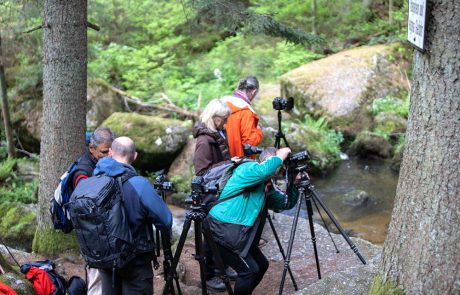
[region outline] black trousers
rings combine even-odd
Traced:
[[[238,276],[234,288],[234,295],[250,295],[262,279],[269,266],[269,262],[258,247],[258,245],[253,244],[246,257],[242,257],[224,247],[219,245],[219,250],[226,265],[231,266],[238,274]]]
[[[153,295],[153,271],[151,261],[147,263],[140,264],[132,263],[121,269],[116,270],[113,282],[114,284],[114,288],[112,288],[112,269],[100,269],[100,272],[102,280],[102,295]]]

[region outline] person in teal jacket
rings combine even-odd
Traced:
[[[225,263],[231,266],[238,274],[234,289],[235,295],[242,294],[251,294],[262,279],[269,265],[268,261],[258,247],[265,222],[267,209],[281,211],[294,207],[297,201],[298,193],[293,183],[289,184],[287,196],[273,185],[271,178],[276,175],[283,162],[288,156],[291,151],[289,148],[276,149],[272,147],[264,149],[259,158],[259,162],[252,161],[241,164],[236,168],[220,194],[219,201],[210,211],[207,219],[214,238],[219,248],[220,253]]]

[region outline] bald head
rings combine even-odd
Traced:
[[[137,155],[137,154],[133,140],[128,137],[117,137],[113,142],[111,148],[111,154],[112,158],[118,161],[123,163],[130,164],[136,159]]]

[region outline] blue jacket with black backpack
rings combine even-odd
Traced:
[[[167,234],[171,235],[172,219],[172,215],[169,209],[146,178],[137,175],[134,168],[130,165],[121,163],[109,157],[98,160],[92,176],[97,176],[102,174],[112,177],[119,177],[128,174],[128,180],[123,183],[123,191],[124,207],[130,230],[137,247],[136,252],[140,263],[145,263],[145,256],[155,256],[153,252],[155,248],[152,224]]]

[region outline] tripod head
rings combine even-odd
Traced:
[[[218,192],[218,188],[215,186],[210,186],[203,184],[204,180],[202,176],[193,176],[191,184],[191,193],[185,201],[186,203],[191,204],[192,211],[202,210],[204,212],[206,205],[203,200],[211,195],[212,196],[216,196]]]

